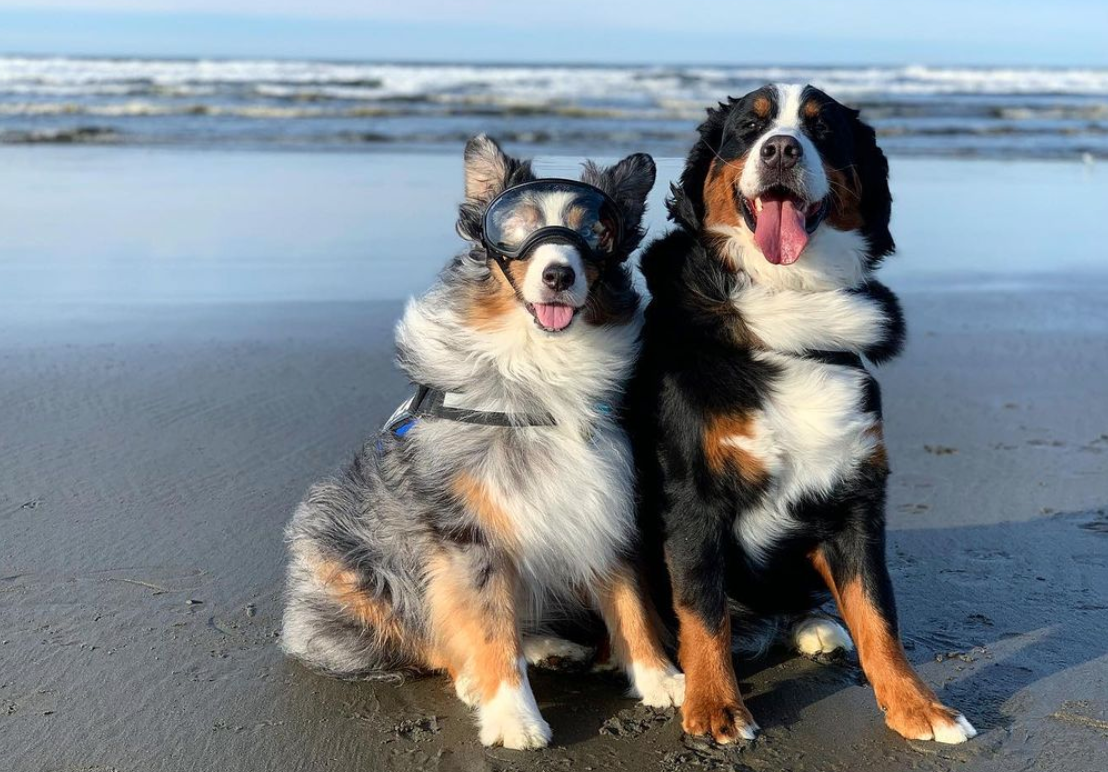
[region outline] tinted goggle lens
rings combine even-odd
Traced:
[[[487,248],[509,258],[524,257],[530,246],[549,237],[564,236],[585,246],[598,258],[610,257],[620,240],[622,220],[616,203],[604,192],[587,184],[574,181],[545,179],[523,184],[505,191],[491,203],[484,217],[483,239]]]

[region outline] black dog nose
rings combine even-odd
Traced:
[[[797,139],[787,135],[779,135],[768,138],[763,144],[760,153],[763,163],[780,169],[788,169],[794,167],[803,154],[802,147]]]
[[[555,291],[560,292],[568,289],[573,286],[576,277],[574,269],[567,265],[554,264],[546,267],[543,271],[542,278],[545,285]]]

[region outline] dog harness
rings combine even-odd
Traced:
[[[386,431],[397,438],[403,438],[421,419],[431,417],[478,425],[505,427],[530,427],[555,426],[556,422],[552,416],[474,410],[455,407],[449,404],[454,394],[421,384],[416,384],[416,393],[401,405],[386,424]]]

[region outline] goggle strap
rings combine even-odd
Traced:
[[[516,284],[508,268],[508,262],[506,258],[498,252],[490,250],[494,261],[499,267],[505,278],[509,284],[517,298],[520,302],[526,304],[526,302],[519,288]]]

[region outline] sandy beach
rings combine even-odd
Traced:
[[[0,150],[0,210],[5,211],[0,284],[0,768],[22,772],[238,770],[712,770],[1101,772],[1108,767],[1108,554],[1108,339],[1108,255],[1092,230],[1108,209],[1106,168],[1076,163],[893,159],[894,232],[902,248],[883,275],[904,300],[911,335],[906,355],[881,371],[892,465],[889,555],[909,656],[945,701],[962,709],[982,734],[962,747],[906,742],[887,730],[855,660],[821,664],[778,653],[738,665],[744,695],[765,732],[753,745],[722,750],[682,739],[678,719],[637,708],[620,680],[604,676],[535,674],[535,694],[555,733],[554,747],[536,754],[481,748],[467,711],[440,678],[397,684],[337,682],[309,673],[279,652],[284,524],[309,484],[345,463],[407,391],[392,363],[392,326],[408,294],[422,289],[457,246],[452,209],[460,193],[460,159],[453,155],[226,152],[81,147]],[[664,230],[660,201],[680,162],[663,158],[653,200],[652,233]],[[566,174],[579,159],[545,158],[541,171]]]

